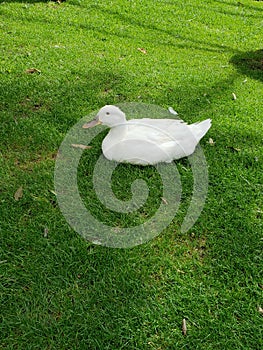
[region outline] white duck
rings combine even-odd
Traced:
[[[127,120],[125,114],[118,107],[111,105],[106,105],[100,109],[96,117],[93,121],[84,124],[82,128],[89,128],[101,123],[111,128],[108,134],[104,139],[102,143],[102,150],[105,157],[109,160],[144,165],[152,165],[163,162],[169,163],[174,160],[189,156],[194,152],[197,145],[200,140],[207,132],[211,125],[211,120],[209,119],[189,125],[181,120],[175,119],[152,119],[148,118]],[[168,110],[173,114],[178,114],[171,108]]]

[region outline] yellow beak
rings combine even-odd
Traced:
[[[95,119],[89,122],[84,124],[84,125],[81,127],[85,129],[93,127],[97,125],[101,124],[101,120],[100,122],[98,115]]]

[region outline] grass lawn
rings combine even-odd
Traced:
[[[103,1],[71,0],[61,3],[36,0],[0,0],[0,9],[0,224],[0,349],[110,349],[153,349],[157,350],[198,349],[263,349],[263,320],[260,310],[263,305],[262,217],[263,161],[262,133],[263,127],[263,57],[262,48],[263,2],[248,0],[167,1],[141,0],[126,1],[122,0]],[[106,104],[117,104],[127,102],[139,102],[167,107],[173,106],[182,119],[190,123],[209,118],[213,121],[212,127],[201,143],[208,164],[209,186],[205,207],[195,225],[186,234],[179,231],[192,194],[191,168],[186,158],[176,162],[182,183],[182,198],[179,210],[172,223],[155,239],[131,249],[110,248],[93,244],[85,240],[68,225],[59,208],[54,191],[54,171],[56,155],[60,144],[69,130],[79,119]],[[132,222],[140,222],[152,215],[160,203],[161,194],[158,175],[152,167],[141,167],[122,164],[116,168],[113,188],[120,199],[128,199],[130,184],[136,178],[144,178],[152,190],[145,208],[132,217]],[[113,226],[131,224],[128,217],[105,211],[96,198],[89,183],[94,165],[101,152],[100,147],[104,133],[96,138],[92,149],[84,152],[79,171],[80,187],[90,189],[90,205],[93,215]],[[187,335],[182,334],[182,319],[187,323]]]

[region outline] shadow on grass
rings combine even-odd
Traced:
[[[209,42],[195,38],[195,39],[188,37],[182,35],[181,33],[171,29],[164,29],[163,27],[155,25],[154,23],[149,23],[144,20],[140,20],[131,16],[125,15],[115,10],[111,9],[105,9],[103,6],[96,4],[90,6],[103,14],[113,17],[126,24],[141,28],[144,30],[148,30],[153,31],[155,38],[157,34],[158,35],[165,35],[168,37],[164,43],[162,38],[158,39],[151,40],[147,37],[145,41],[151,42],[156,44],[163,45],[163,44],[173,46],[173,47],[186,49],[189,48],[197,50],[207,51],[214,52],[220,52],[224,51],[229,52],[236,52],[236,50],[226,45],[218,44]],[[118,33],[110,32],[99,27],[93,29],[108,35],[114,35],[125,38],[131,36]],[[85,25],[80,25],[84,29],[90,29]]]
[[[237,50],[227,45],[214,43],[199,39],[186,36],[181,34],[181,32],[171,29],[166,29],[153,23],[149,23],[146,21],[124,14],[113,9],[105,9],[102,5],[94,4],[90,4],[88,8],[94,9],[98,12],[102,13],[108,17],[111,17],[116,20],[125,25],[131,25],[136,28],[137,27],[146,31],[151,31],[153,35],[149,37],[150,36],[143,37],[144,42],[161,45],[168,45],[175,48],[198,50],[210,52],[224,52],[237,53]],[[131,34],[122,32],[117,29],[115,30],[112,28],[109,29],[104,26],[79,23],[69,23],[68,25],[77,30],[80,28],[87,31],[91,31],[104,36],[100,39],[104,41],[106,36],[110,38],[111,36],[126,39],[134,39],[138,40],[138,37]],[[43,24],[52,24],[49,19],[40,19],[37,16],[29,20]],[[38,0],[27,0],[30,2],[48,2],[50,1]],[[12,2],[28,2],[23,0],[11,1]],[[16,19],[16,16],[11,16],[15,19]],[[70,5],[74,5],[74,3],[70,3]],[[163,37],[165,34],[165,40]]]
[[[56,2],[56,0],[0,0],[0,3],[21,3],[30,4],[43,2],[44,3],[52,2]]]
[[[26,329],[21,326],[21,320],[29,323],[28,331],[40,323],[32,318],[32,314],[36,319],[41,316],[42,325],[45,331],[53,330],[57,345],[67,338],[72,349],[75,340],[85,348],[123,348],[126,342],[136,347],[136,338],[145,343],[164,329],[172,330],[175,326],[178,335],[182,317],[188,317],[196,324],[205,304],[202,292],[209,294],[196,276],[197,286],[192,282],[191,271],[185,274],[176,269],[179,258],[181,241],[175,246],[175,237],[170,235],[169,248],[156,244],[159,247],[145,246],[136,248],[132,251],[120,251],[99,247],[86,247],[80,240],[70,237],[65,226],[60,226],[61,215],[57,213],[57,220],[50,229],[50,239],[44,244],[41,235],[41,224],[46,226],[46,218],[37,220],[38,227],[31,227],[35,234],[27,234],[25,240],[20,242],[19,255],[14,248],[14,265],[21,266],[20,257],[27,265],[22,269],[21,285],[17,284],[14,288],[24,288],[25,298],[16,300],[16,292],[10,297],[17,309],[23,311],[22,303],[33,299],[39,309],[34,306],[22,314],[21,318],[14,316],[11,331],[21,327],[21,333]],[[39,116],[42,134],[38,136],[35,120],[30,124],[22,123],[22,131],[18,130],[13,120],[9,136],[7,131],[5,141],[11,145],[24,139],[25,150],[30,145],[24,134],[26,128],[32,127],[32,149],[40,150],[50,137],[50,130],[55,128],[58,134],[65,133],[71,124],[82,116],[83,104],[92,110],[107,103],[117,103],[130,98],[130,91],[127,95],[120,95],[123,87],[133,80],[125,71],[115,71],[101,67],[101,71],[93,69],[89,72],[70,72],[71,76],[67,80],[54,83],[51,90],[39,76],[21,76],[4,87],[1,96],[8,95],[9,107],[15,103],[19,109],[28,109],[28,116]],[[208,107],[204,100],[209,97],[212,107],[214,101],[230,93],[236,76],[234,75],[209,87],[184,86],[183,88],[164,86],[156,101],[161,104],[165,101],[176,106],[180,100],[180,108],[184,114],[191,114],[198,118]],[[154,25],[150,26],[123,15],[122,20],[144,28],[169,35],[174,46],[191,47],[203,50],[236,52],[230,48],[178,36],[182,43],[174,43],[174,31],[167,31]],[[234,56],[238,68],[254,74],[256,70],[254,62],[251,67],[251,58],[239,53]],[[225,222],[225,216],[220,214],[225,236],[230,236],[231,232],[227,226],[231,221],[237,227],[246,215],[236,213]],[[28,100],[42,100],[47,109],[32,111]],[[223,253],[229,249],[225,242],[218,258],[226,267],[227,272],[231,271],[231,265],[227,270],[228,262]],[[118,33],[111,33],[98,27],[93,28],[83,25],[83,29],[94,30],[107,35],[123,36]],[[237,239],[232,251],[233,255],[241,253],[243,248],[241,239]],[[26,92],[23,88],[21,79],[30,81]],[[214,191],[218,190],[217,184],[218,176],[214,176]],[[188,264],[195,274],[199,272],[194,264]],[[249,231],[252,226],[247,219],[245,228]],[[176,258],[172,267],[169,262],[173,254]],[[134,86],[133,91],[135,96],[141,86]],[[112,16],[120,17],[118,12],[111,11]],[[212,209],[215,213],[220,208],[220,204]],[[216,297],[209,303],[216,305]],[[37,295],[43,295],[43,300],[39,300]],[[214,217],[209,218],[211,227]],[[39,262],[33,271],[35,261]],[[29,294],[36,292],[32,299]],[[12,280],[9,287],[13,291]],[[236,132],[232,129],[233,139]],[[33,252],[28,253],[34,245]],[[42,2],[36,0],[26,2]],[[33,178],[27,181],[37,181]],[[27,232],[29,225],[24,228]],[[29,208],[33,207],[30,201]],[[219,192],[218,199],[222,197]],[[81,80],[76,80],[77,75]],[[15,231],[16,221],[13,226]]]
[[[252,51],[250,51],[236,54],[231,58],[230,63],[231,63],[237,68],[238,72],[259,80],[263,81],[263,49],[260,50]]]
[[[262,8],[255,6],[251,5],[253,2],[256,3],[262,1],[260,0],[256,0],[252,1],[250,5],[242,2],[236,2],[219,0],[215,0],[213,1],[221,4],[225,6],[225,5],[236,8],[237,7],[245,8],[246,9],[256,11],[263,11],[263,6]]]
[[[214,318],[208,324],[199,318],[203,317],[207,302],[205,298],[209,298],[209,304],[215,308],[222,296],[207,290],[209,284],[199,276],[206,268],[215,273],[211,266],[202,268],[195,261],[187,263],[180,255],[189,254],[189,247],[181,248],[189,237],[181,238],[175,231],[155,242],[129,250],[117,250],[100,247],[91,246],[77,237],[72,231],[69,232],[59,213],[51,212],[42,217],[32,209],[32,198],[29,207],[32,217],[37,223],[36,227],[27,225],[24,229],[19,228],[19,245],[13,248],[9,235],[4,241],[7,246],[2,248],[13,253],[14,259],[11,264],[19,269],[21,275],[14,280],[3,280],[4,285],[12,291],[5,306],[10,306],[3,313],[8,319],[11,310],[13,315],[2,336],[7,339],[11,329],[21,333],[21,342],[24,346],[27,340],[24,336],[32,329],[41,328],[44,334],[50,334],[58,349],[73,348],[76,341],[79,348],[102,349],[121,349],[125,345],[132,349],[139,348],[150,341],[162,344],[168,349],[173,349],[174,338],[181,337],[180,325],[183,317],[190,319],[192,323],[207,327],[206,331],[212,332]],[[52,103],[49,110],[42,116],[45,133],[39,139],[38,146],[40,150],[52,127],[64,133],[87,101],[89,95],[89,108],[105,104],[115,99],[128,99],[128,96],[116,97],[116,93],[131,80],[127,72],[113,71],[102,66],[101,70],[93,70],[89,72],[75,72],[69,82],[62,81],[52,88]],[[216,230],[218,222],[213,223],[214,213],[219,216],[223,234],[221,242],[214,241],[213,254],[218,249],[218,259],[223,267],[230,287],[237,279],[242,281],[242,263],[233,270],[231,264],[238,262],[242,253],[244,243],[248,245],[251,239],[249,235],[236,236],[235,245],[231,250],[231,260],[223,254],[229,249],[230,237],[234,230],[228,229],[228,224],[238,227],[243,222],[242,230],[252,232],[252,223],[244,218],[246,213],[236,211],[225,220],[220,203],[206,211],[208,224]],[[165,100],[175,104],[184,95],[181,107],[186,114],[193,110],[196,116],[208,108],[204,100],[200,102],[200,87],[192,86],[171,90],[166,86],[158,98],[158,104]],[[9,91],[8,100],[13,104],[38,94],[37,98],[45,99],[50,95],[44,92],[50,89],[41,79],[41,75],[32,76],[22,75],[22,79],[30,80],[29,89],[25,92],[19,77],[8,86],[3,86],[3,92]],[[205,90],[212,103],[231,92],[236,75],[234,75]],[[48,348],[50,340],[32,331],[32,343],[42,342],[43,348]],[[54,221],[50,227],[50,237],[46,241],[41,235],[41,226],[47,225],[47,217]],[[213,174],[214,191],[220,191],[216,198],[222,198],[217,174]],[[21,132],[17,130],[12,138],[24,138],[25,125]],[[8,231],[17,227],[17,222],[10,223],[9,217]],[[204,336],[196,328],[192,326],[192,331],[198,336]],[[32,177],[27,179],[28,183],[37,181],[33,172]],[[32,138],[36,137],[34,125],[32,121]],[[220,273],[220,268],[217,275],[208,282],[214,283]],[[24,208],[16,207],[22,218]],[[230,199],[234,200],[236,193],[232,190]],[[74,74],[80,76],[80,81],[73,78]],[[109,90],[113,90],[113,95],[107,95]],[[9,135],[5,141],[12,143]],[[24,311],[24,303],[30,304]],[[229,305],[224,301],[223,308]],[[236,130],[232,130],[233,138]],[[164,339],[159,339],[161,333]]]

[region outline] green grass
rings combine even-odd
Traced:
[[[43,1],[7,1],[0,3],[1,56],[0,79],[0,290],[0,349],[172,349],[261,349],[263,345],[262,318],[257,307],[263,307],[262,218],[262,172],[263,88],[262,51],[262,26],[263,3],[250,0],[166,1],[104,1],[70,0],[61,4]],[[211,117],[214,123],[208,134],[201,142],[209,168],[209,192],[204,210],[193,228],[186,234],[179,231],[191,197],[192,179],[189,163],[184,159],[177,163],[183,186],[182,202],[175,220],[156,238],[146,244],[130,249],[114,249],[93,245],[82,238],[68,226],[57,205],[53,183],[55,156],[60,144],[67,132],[80,118],[106,104],[115,104],[125,102],[139,102],[156,104],[164,107],[173,106],[184,120],[190,123]],[[153,169],[121,165],[116,170],[114,189],[120,200],[129,198],[129,184],[136,178],[146,178],[155,188],[159,180]],[[86,151],[80,165],[80,187],[89,186],[89,177],[96,158],[100,153],[101,134],[95,141],[91,152]],[[100,219],[115,225],[130,225],[129,217],[105,212],[91,192],[94,206],[91,210]],[[140,222],[160,203],[160,194],[153,191],[147,204],[132,220]],[[17,202],[13,196],[21,185],[24,195]],[[181,325],[183,317],[187,322],[187,336],[182,336]],[[41,72],[27,74],[26,70],[34,67]],[[214,145],[207,143],[209,137],[213,139]],[[143,48],[148,52],[144,54],[137,48]]]

